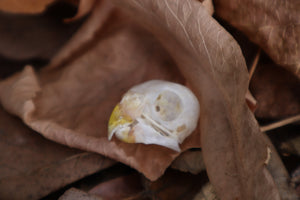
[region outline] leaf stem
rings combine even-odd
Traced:
[[[250,81],[252,77],[256,68],[257,68],[257,66],[261,53],[261,48],[259,48],[254,59],[254,60],[250,69],[249,75],[249,79]]]
[[[268,124],[270,125],[261,126],[260,129],[262,132],[266,132],[283,126],[299,121],[300,121],[300,114],[297,115],[292,117],[290,117],[285,119],[274,123]]]

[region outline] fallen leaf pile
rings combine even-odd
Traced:
[[[175,199],[228,199],[296,200],[300,194],[300,177],[297,172],[300,168],[299,134],[299,122],[294,124],[290,130],[281,127],[276,134],[284,138],[274,137],[263,132],[263,124],[300,114],[300,53],[299,3],[295,1],[259,1],[255,0],[235,1],[160,0],[117,0],[109,1],[33,0],[26,2],[15,0],[0,3],[0,92],[0,148],[3,152],[0,156],[0,199]],[[181,153],[157,145],[129,144],[120,141],[114,137],[110,142],[107,138],[107,126],[110,114],[125,92],[135,84],[154,79],[162,79],[187,85],[194,92],[200,103],[200,118],[197,129],[181,145]],[[291,122],[297,122],[295,116]]]

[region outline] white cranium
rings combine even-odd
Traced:
[[[108,137],[110,140],[114,134],[117,138],[125,142],[134,143],[154,144],[167,147],[176,151],[180,151],[179,144],[196,129],[200,110],[199,102],[193,93],[186,87],[178,84],[159,80],[152,80],[133,87],[124,95],[120,103],[115,108],[111,116],[109,123],[109,130]]]

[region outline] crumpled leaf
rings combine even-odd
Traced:
[[[49,139],[69,146],[99,153],[105,155],[129,165],[144,173],[149,179],[153,180],[161,176],[167,167],[179,153],[160,146],[139,144],[126,144],[116,139],[108,142],[107,135],[107,125],[110,114],[121,97],[131,86],[149,79],[164,79],[183,83],[183,79],[174,66],[173,62],[153,37],[133,24],[122,14],[118,14],[112,17],[102,33],[103,35],[87,52],[68,65],[58,68],[48,68],[36,75],[30,66],[26,67],[23,72],[5,81],[0,84],[0,98],[2,103],[8,111],[22,118],[25,123]],[[181,145],[183,150],[200,145],[199,134],[195,133]]]
[[[32,14],[37,13],[42,13],[47,7],[48,6],[56,0],[1,0],[0,3],[0,10],[7,12],[16,13]]]
[[[149,0],[133,0],[124,2],[116,1],[130,13],[136,16],[141,16],[138,20],[157,36],[177,63],[182,73],[192,86],[199,99],[202,110],[200,120],[201,139],[204,161],[206,165],[209,178],[221,199],[280,199],[278,191],[271,176],[263,163],[267,157],[267,150],[266,145],[261,136],[258,125],[253,115],[246,105],[245,96],[248,86],[248,78],[246,66],[239,47],[232,37],[207,14],[199,2],[184,0],[175,2],[170,0],[159,1]]]
[[[296,0],[267,0],[263,1],[257,0],[248,0],[244,1],[232,0],[228,1],[216,0],[214,2],[216,14],[227,21],[232,25],[245,33],[249,38],[251,40],[257,44],[278,64],[283,66],[294,73],[300,79],[300,25],[299,27],[300,20],[300,16],[299,12],[300,8],[300,2]]]
[[[115,12],[94,41],[92,45],[87,46],[84,54],[80,54],[77,58],[64,64],[59,68],[49,68],[36,75],[29,66],[23,72],[5,81],[0,84],[0,100],[7,110],[23,119],[25,123],[51,140],[74,147],[97,152],[118,160],[135,168],[143,173],[152,180],[156,179],[163,173],[165,169],[178,154],[159,146],[138,144],[126,144],[116,140],[108,142],[106,136],[106,126],[109,114],[114,104],[120,99],[120,95],[132,85],[149,79],[158,78],[180,82],[184,82],[168,53],[172,56],[184,76],[190,84],[200,101],[201,109],[200,125],[198,129],[182,146],[183,150],[192,147],[199,147],[201,130],[201,139],[204,159],[209,177],[219,196],[223,199],[280,199],[279,194],[272,177],[264,165],[268,155],[266,143],[262,139],[257,122],[245,103],[245,97],[248,86],[248,77],[244,59],[238,45],[234,40],[204,9],[200,2],[187,0],[178,1],[166,0],[116,1],[120,9],[125,10],[154,34],[167,49],[167,54],[152,36],[128,22],[125,15]]]
[[[43,197],[56,190],[95,172],[113,165],[114,161],[94,153],[90,153],[68,148],[45,139],[24,125],[21,121],[5,112],[1,106],[0,108],[0,191],[0,198],[13,200],[24,199],[38,199]]]
[[[88,47],[94,40],[97,35],[96,34],[100,32],[106,21],[112,12],[113,8],[114,8],[111,2],[104,0],[102,1],[97,1],[93,4],[94,8],[90,16],[78,31],[74,35],[67,44],[63,46],[60,50],[52,59],[48,67],[48,68],[52,68],[59,67],[63,65],[82,54],[87,50],[83,47]],[[81,14],[81,6],[88,7],[94,2],[91,0],[87,1],[81,1],[81,5],[77,14],[74,18],[80,17],[90,11],[88,9]]]

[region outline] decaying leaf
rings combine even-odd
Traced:
[[[299,13],[300,7],[300,2],[296,0],[275,0],[277,1],[269,0],[264,1],[256,0],[245,0],[247,1],[232,0],[228,1],[216,0],[214,2],[216,14],[223,18],[235,27],[242,31],[254,42],[258,45],[278,64],[284,66],[295,74],[299,79],[300,75],[300,29],[299,25],[300,21]]]
[[[76,148],[96,152],[122,162],[138,170],[151,180],[155,180],[160,177],[173,160],[177,157],[178,153],[160,146],[137,144],[127,144],[115,139],[107,141],[107,122],[113,107],[120,99],[122,94],[133,85],[151,79],[162,79],[182,83],[187,81],[198,98],[201,106],[200,122],[197,130],[180,146],[184,150],[202,145],[203,156],[209,178],[221,199],[254,199],[273,200],[280,199],[279,193],[274,181],[265,164],[268,155],[268,144],[263,138],[253,114],[246,105],[245,98],[248,87],[248,72],[240,48],[233,38],[212,18],[199,1],[183,0],[179,1],[167,0],[130,0],[126,1],[114,0],[118,8],[108,5],[107,1],[98,4],[94,11],[78,33],[52,61],[50,65],[37,74],[29,65],[21,72],[0,83],[0,102],[9,112],[21,118],[30,127],[49,139]],[[167,198],[170,193],[175,194],[173,188],[161,195]],[[101,7],[108,12],[97,18]],[[147,28],[148,32],[141,28],[141,25]],[[177,180],[169,179],[174,184]],[[179,194],[190,194],[185,191]],[[139,24],[131,20],[136,20]]]
[[[97,154],[84,152],[74,149],[68,148],[45,139],[27,127],[18,119],[10,115],[1,108],[0,109],[0,191],[0,195],[1,199],[39,199],[56,190],[97,171],[110,166],[115,162]]]

